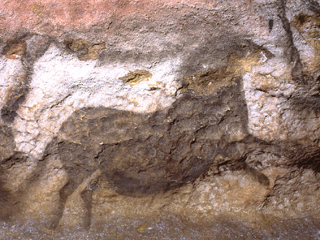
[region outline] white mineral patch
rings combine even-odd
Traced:
[[[17,150],[27,153],[38,159],[47,145],[58,132],[63,122],[75,111],[84,107],[98,107],[100,106],[143,113],[163,109],[171,105],[175,100],[174,96],[179,85],[175,78],[175,70],[179,68],[180,62],[178,58],[167,62],[161,62],[149,69],[145,69],[144,66],[134,66],[135,69],[129,70],[143,69],[147,70],[153,74],[152,78],[148,81],[144,81],[132,87],[118,79],[128,73],[128,66],[122,65],[118,63],[111,63],[108,65],[97,66],[97,61],[81,61],[75,56],[62,51],[53,44],[52,44],[45,54],[34,64],[34,72],[30,86],[30,91],[27,96],[25,103],[21,105],[13,125]],[[152,91],[150,86],[157,86],[158,89]]]
[[[283,107],[288,97],[295,91],[295,86],[290,77],[286,63],[282,63],[280,58],[273,58],[265,64],[261,66],[254,66],[251,73],[247,72],[243,78],[243,86],[248,109],[248,129],[251,134],[261,139],[270,141],[273,140],[285,140],[288,134],[287,129],[281,121],[281,116],[283,113]]]
[[[0,106],[0,110],[5,102],[5,98],[7,97],[8,91],[11,88],[15,85],[17,80],[19,80],[19,77],[24,73],[23,70],[22,65],[20,60],[16,59],[9,59],[4,56],[0,56]]]
[[[296,85],[292,80],[291,76],[292,66],[289,66],[278,58],[270,59],[266,64],[259,66],[254,66],[252,73],[246,73],[243,78],[243,86],[248,109],[248,129],[250,133],[259,138],[267,141],[278,140],[298,140],[307,138],[312,139],[320,133],[320,121],[319,114],[313,109],[308,109],[296,110],[287,102],[294,92],[299,91],[301,96],[302,90],[298,89]]]

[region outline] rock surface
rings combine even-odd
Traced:
[[[320,81],[320,5],[319,1],[267,0],[215,1],[199,0],[173,1],[169,0],[139,1],[130,0],[112,1],[96,0],[72,2],[47,0],[43,1],[3,1],[0,11],[0,164],[0,187],[1,221],[5,224],[38,224],[45,229],[92,229],[96,226],[117,221],[127,224],[128,219],[154,219],[158,216],[173,216],[191,224],[210,224],[220,218],[242,219],[246,229],[253,229],[260,238],[275,237],[261,232],[260,226],[267,228],[282,220],[288,221],[287,228],[295,229],[295,219],[312,218],[316,230],[320,214],[320,182]],[[148,226],[143,223],[137,227],[137,235],[149,233]]]

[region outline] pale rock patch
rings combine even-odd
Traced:
[[[278,58],[273,58],[263,65],[259,66],[252,66],[252,72],[246,72],[243,78],[243,87],[248,109],[248,129],[251,134],[261,139],[269,141],[276,140],[285,140],[288,134],[288,131],[293,130],[287,124],[282,122],[281,117],[284,112],[287,99],[292,95],[296,88],[294,83],[290,77],[290,69],[285,62]]]
[[[53,43],[44,55],[35,62],[34,67],[34,72],[30,86],[30,90],[25,101],[17,112],[18,114],[13,124],[12,124],[14,131],[17,150],[27,153],[36,158],[40,158],[42,153],[46,146],[57,133],[62,123],[76,110],[86,107],[105,107],[142,113],[151,112],[169,107],[176,99],[175,94],[180,85],[175,76],[175,72],[177,71],[180,64],[180,57],[164,62],[160,62],[147,70],[152,73],[152,78],[133,86],[124,83],[118,78],[125,75],[129,72],[126,65],[118,63],[114,63],[98,66],[97,60],[84,61],[80,61],[76,56],[62,51]],[[139,66],[135,64],[134,68],[143,69],[143,65]],[[155,85],[157,88],[153,89]]]
[[[8,96],[9,90],[15,86],[20,77],[24,73],[22,64],[20,60],[18,59],[11,59],[7,58],[4,56],[0,56],[0,73],[1,71],[0,80],[0,108],[2,108],[5,102],[6,97]]]

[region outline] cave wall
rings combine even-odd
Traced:
[[[172,213],[196,221],[209,220],[220,214],[232,214],[253,220],[264,214],[282,218],[310,216],[318,217],[320,154],[319,135],[320,127],[319,62],[320,6],[317,1],[265,0],[219,1],[196,0],[176,1],[165,0],[141,1],[122,0],[114,1],[93,0],[76,2],[47,0],[39,2],[38,1],[3,1],[0,11],[0,156],[1,166],[0,187],[1,217],[3,221],[16,222],[33,220],[53,229],[63,226],[89,226],[94,222],[104,222],[119,216],[131,217]]]

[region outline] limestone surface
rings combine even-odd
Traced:
[[[12,1],[0,0],[0,218],[3,224],[39,226],[54,234],[63,229],[83,229],[92,233],[96,227],[116,221],[126,224],[130,220],[173,216],[189,224],[211,224],[222,219],[241,219],[242,223],[262,238],[273,237],[260,230],[281,221],[289,221],[283,228],[295,228],[295,219],[312,219],[317,226],[320,216],[320,82],[320,0],[242,0],[238,1],[206,0],[128,0],[38,1],[32,0]],[[137,236],[151,232],[146,224],[137,226]]]

